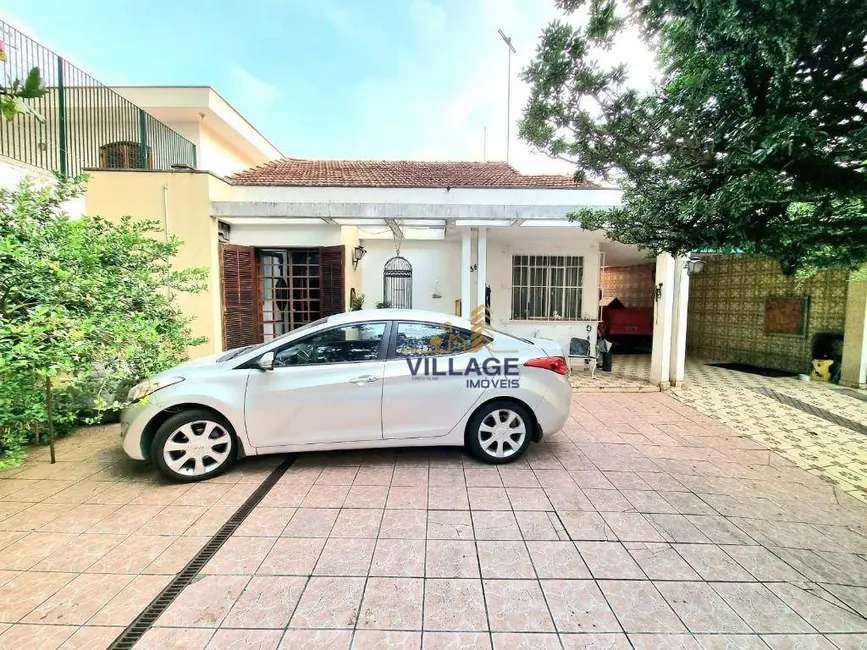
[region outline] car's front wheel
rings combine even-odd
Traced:
[[[523,405],[507,400],[496,400],[481,407],[470,419],[467,430],[467,446],[472,455],[484,462],[495,464],[502,464],[511,462],[523,455],[530,443],[532,436],[532,417]]]
[[[158,429],[152,444],[152,457],[157,467],[163,475],[177,482],[193,482],[213,477],[226,471],[236,459],[236,440],[231,428],[227,421],[213,412],[202,409],[192,409],[177,413],[168,418]]]

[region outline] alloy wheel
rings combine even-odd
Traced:
[[[510,409],[501,408],[493,411],[482,420],[477,435],[482,450],[488,455],[498,458],[507,458],[517,453],[522,446],[527,434],[525,423],[519,414]]]
[[[202,420],[190,422],[179,427],[168,436],[163,447],[163,458],[168,468],[178,474],[188,476],[199,476],[214,471],[225,463],[231,451],[231,436],[225,428],[216,422]]]

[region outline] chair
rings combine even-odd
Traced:
[[[591,344],[589,339],[575,338],[571,338],[569,346],[568,362],[570,374],[572,373],[572,359],[583,360],[585,365],[590,365],[591,377],[595,377],[595,372],[597,364],[597,358],[595,354],[591,354]]]

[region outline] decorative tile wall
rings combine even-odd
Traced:
[[[796,373],[808,373],[810,369],[813,336],[821,332],[842,333],[844,328],[848,273],[845,269],[826,271],[806,281],[784,276],[775,260],[742,256],[708,256],[702,274],[691,277],[687,337],[688,353],[704,358],[744,363]],[[806,337],[767,334],[764,330],[765,301],[768,296],[810,296]]]
[[[654,282],[655,264],[642,264],[629,266],[607,267],[602,270],[601,282],[604,297],[616,296],[626,307],[652,307],[654,303]]]

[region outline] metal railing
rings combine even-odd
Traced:
[[[43,117],[44,122],[31,115],[19,115],[10,121],[0,117],[0,155],[37,167],[72,175],[88,168],[110,168],[166,170],[176,165],[196,166],[196,150],[194,144],[140,108],[53,52],[0,20],[0,38],[4,43],[8,61],[0,63],[0,84],[7,87],[16,79],[24,80],[32,67],[38,67],[49,92],[42,98],[25,100]]]

